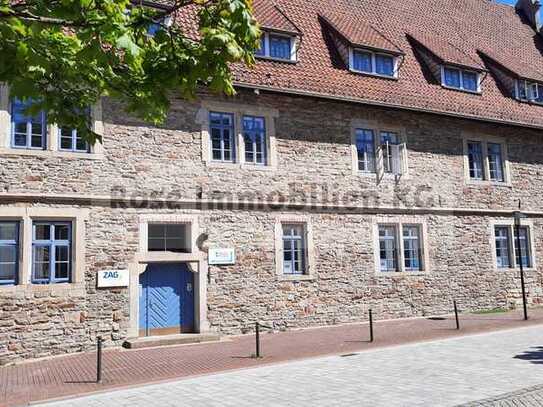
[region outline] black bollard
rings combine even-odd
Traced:
[[[374,340],[373,324],[372,309],[369,309],[369,322],[370,338],[370,342],[373,342]]]
[[[256,322],[255,324],[255,328],[256,346],[256,358],[260,358],[260,326],[259,322]]]
[[[457,305],[456,301],[455,300],[453,301],[455,317],[456,325],[456,329],[459,330],[460,328],[458,312]]]
[[[96,372],[97,376],[96,377],[96,382],[101,384],[102,380],[102,348],[103,340],[101,336],[97,336],[97,367]]]

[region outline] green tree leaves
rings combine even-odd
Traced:
[[[127,111],[155,124],[163,123],[169,109],[169,98],[173,92],[187,98],[193,97],[201,85],[220,93],[233,94],[234,90],[230,67],[232,63],[242,62],[250,65],[254,63],[254,51],[258,46],[260,30],[252,15],[251,0],[171,0],[167,8],[152,8],[140,6],[140,2],[123,0],[0,0],[0,81],[9,84],[12,96],[23,99],[30,98],[39,102],[35,109],[44,109],[48,116],[48,121],[79,129],[89,142],[94,143],[97,136],[90,130],[86,111],[102,96],[109,96],[122,102]],[[151,26],[155,35],[150,35]],[[166,24],[169,18],[173,24]]]

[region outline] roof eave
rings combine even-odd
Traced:
[[[543,124],[536,124],[519,121],[499,119],[490,117],[486,117],[447,111],[436,109],[425,108],[414,106],[409,106],[367,99],[363,99],[347,96],[341,96],[332,94],[295,89],[285,88],[247,83],[235,81],[234,86],[246,88],[301,96],[312,97],[373,106],[398,109],[408,111],[413,111],[423,113],[434,114],[451,117],[467,119],[482,122],[506,125],[543,130]]]

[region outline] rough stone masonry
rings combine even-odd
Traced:
[[[109,345],[119,345],[127,338],[130,321],[129,288],[97,289],[96,272],[107,268],[123,269],[133,262],[140,245],[139,216],[149,214],[180,214],[196,216],[206,243],[200,255],[206,257],[205,247],[235,247],[236,264],[208,267],[206,310],[210,329],[225,335],[249,332],[257,319],[281,329],[363,321],[370,306],[378,318],[395,318],[448,313],[455,298],[462,310],[517,306],[520,299],[519,270],[497,268],[493,254],[493,223],[512,220],[504,211],[515,211],[520,200],[533,225],[535,267],[526,272],[529,304],[543,302],[542,275],[538,260],[542,254],[543,150],[538,130],[472,121],[457,118],[261,92],[240,91],[237,97],[218,101],[242,110],[246,105],[279,111],[275,120],[277,168],[263,170],[237,165],[209,165],[202,158],[201,101],[215,100],[205,93],[195,102],[176,100],[166,123],[157,129],[127,116],[118,105],[103,99],[104,153],[100,159],[39,155],[1,154],[0,159],[0,189],[5,195],[0,202],[0,216],[10,208],[75,208],[89,210],[84,239],[84,280],[61,285],[35,285],[25,282],[9,287],[0,287],[0,364],[91,349],[98,334],[106,337]],[[352,122],[367,121],[402,129],[408,151],[408,175],[379,179],[352,171]],[[428,263],[423,273],[377,273],[376,269],[374,225],[377,219],[414,219],[425,223]],[[281,279],[276,272],[275,222],[278,216],[301,216],[312,224],[314,268],[311,279],[293,281]],[[466,135],[505,139],[511,182],[503,185],[466,182],[464,144]],[[266,204],[266,200],[306,203],[296,206]],[[259,201],[240,206],[223,204],[235,201]],[[214,206],[197,205],[214,199],[223,203]],[[100,197],[113,197],[108,205]]]

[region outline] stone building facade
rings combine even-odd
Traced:
[[[543,153],[540,124],[398,107],[239,84],[237,97],[220,97],[202,91],[196,101],[174,100],[166,124],[156,128],[124,114],[122,107],[105,97],[91,112],[95,130],[103,135],[103,142],[85,153],[60,150],[59,129],[48,125],[45,149],[13,149],[13,110],[7,87],[1,87],[0,111],[0,225],[17,225],[16,240],[0,233],[0,247],[16,246],[16,274],[13,282],[0,285],[0,364],[92,349],[98,335],[106,338],[108,345],[121,345],[127,338],[172,332],[170,324],[154,325],[142,316],[148,300],[146,273],[164,273],[163,280],[153,282],[169,289],[168,276],[178,272],[190,277],[173,290],[175,312],[190,316],[186,329],[173,325],[179,332],[215,332],[226,335],[249,332],[257,319],[278,328],[295,328],[364,321],[370,307],[380,319],[446,314],[455,298],[462,310],[517,307],[521,300],[518,251],[514,241],[513,214],[521,204],[527,294],[530,306],[543,302],[541,257],[543,253]],[[359,136],[363,129],[394,133],[398,138],[396,154],[377,146],[374,171],[360,171]],[[474,179],[470,143],[501,146],[502,180]],[[213,160],[213,114],[221,112],[232,119],[235,162]],[[249,164],[243,129],[246,116],[265,119],[265,165]],[[42,266],[62,277],[63,245],[69,245],[67,280],[36,281]],[[112,287],[100,286],[98,276],[105,271],[126,273],[128,281]],[[181,225],[182,236],[157,239],[154,226]],[[300,265],[286,254],[296,230],[300,230]],[[182,250],[152,250],[154,243],[168,245],[168,238],[182,240]],[[236,258],[217,262],[213,249],[233,249]],[[482,172],[490,173],[490,153],[484,153]],[[42,245],[56,253],[43,257]],[[388,156],[390,169],[379,171]],[[417,244],[408,243],[414,230]],[[61,236],[67,224],[69,237]],[[499,235],[507,241],[501,249]]]

